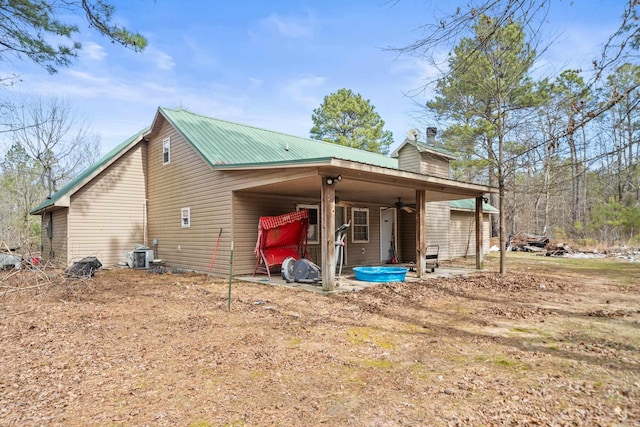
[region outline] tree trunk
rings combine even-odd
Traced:
[[[574,119],[572,116],[569,121],[568,143],[570,151],[570,160],[571,174],[572,178],[571,181],[572,195],[570,209],[570,215],[571,227],[574,228],[578,219],[578,212],[580,188],[579,180],[577,152],[575,142],[573,129],[575,125]]]
[[[500,216],[499,227],[500,257],[500,274],[506,274],[506,235],[505,224],[506,220],[505,205],[505,183],[504,160],[504,117],[502,97],[499,94],[497,105],[497,116],[496,120],[498,139],[498,151],[497,174],[499,194],[499,218]]]

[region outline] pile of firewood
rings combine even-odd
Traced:
[[[545,256],[560,256],[573,253],[573,249],[566,243],[557,243],[549,242],[545,247]]]
[[[549,244],[549,238],[546,236],[541,236],[524,233],[517,233],[517,234],[510,236],[507,244],[507,248],[513,251],[536,252],[543,252],[547,244]]]

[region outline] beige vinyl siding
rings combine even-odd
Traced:
[[[363,205],[352,206],[358,208],[369,208],[369,241],[366,243],[357,243],[353,242],[353,238],[352,231],[353,227],[352,208],[347,209],[348,220],[352,222],[352,227],[350,228],[346,237],[347,245],[346,244],[347,266],[380,265],[380,207],[375,205]],[[361,252],[364,248],[364,254]]]
[[[156,256],[169,266],[198,271],[208,271],[220,227],[223,231],[217,254],[218,261],[214,267],[216,275],[228,274],[231,236],[231,199],[228,184],[220,173],[214,173],[193,148],[177,131],[163,120],[162,126],[158,134],[151,138],[148,144],[147,168],[148,172],[148,242],[157,239],[158,243]],[[181,222],[181,208],[190,208],[191,226],[183,229]],[[163,165],[163,142],[164,138],[170,138],[170,163]],[[225,260],[224,269],[220,260]]]
[[[68,207],[46,212],[41,218],[42,235],[41,240],[42,244],[41,253],[41,257],[43,261],[66,267],[68,259],[66,239],[67,239],[68,217]],[[46,225],[51,220],[53,224],[52,235],[52,239],[49,238],[45,229]]]
[[[426,231],[427,229],[426,242],[427,245],[439,245],[439,259],[450,259],[449,252],[450,209],[448,201],[440,201],[438,202],[430,202],[426,203]]]
[[[257,224],[260,216],[277,215],[295,210],[296,203],[310,203],[311,200],[288,200],[284,204],[277,198],[240,191],[245,188],[264,183],[269,180],[286,181],[300,174],[300,170],[284,169],[280,170],[224,171],[212,170],[209,166],[185,139],[164,121],[159,132],[149,141],[148,174],[149,201],[148,206],[149,240],[158,239],[158,250],[160,258],[169,266],[198,271],[208,271],[221,227],[223,230],[212,271],[215,276],[225,276],[229,274],[230,249],[232,239],[234,244],[233,275],[253,274],[255,263],[254,249],[257,237]],[[168,137],[171,141],[171,158],[169,164],[162,165],[162,141]],[[180,210],[187,207],[191,210],[191,227],[183,228],[180,223]]]
[[[475,221],[474,214],[469,212],[453,211],[451,213],[451,232],[450,251],[452,258],[461,257],[465,257],[475,255]]]
[[[398,216],[398,256],[400,261],[404,263],[416,261],[416,213],[407,213],[399,209]]]
[[[139,144],[124,155],[108,168],[84,186],[71,197],[71,206],[69,210],[69,221],[72,225],[68,232],[69,261],[72,262],[87,256],[96,256],[104,266],[116,265],[126,260],[124,252],[133,250],[136,244],[145,243],[144,228],[144,211],[146,195],[145,178],[145,161],[146,145]]]
[[[450,173],[449,164],[448,160],[436,155],[429,153],[421,153],[421,167],[420,172],[428,175],[446,178],[449,178]]]
[[[398,153],[398,169],[415,172],[420,172],[421,168],[421,164],[420,163],[421,159],[416,147],[410,144],[405,144]]]
[[[459,257],[475,256],[475,214],[472,212],[451,210],[451,231],[450,254],[452,258]],[[483,252],[487,254],[490,242],[489,215],[485,214],[483,221]]]

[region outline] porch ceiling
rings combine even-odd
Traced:
[[[407,204],[415,203],[415,189],[387,185],[350,179],[343,176],[342,181],[336,184],[336,195],[339,201],[353,203],[357,203],[383,205],[391,205],[396,202],[399,196]],[[317,176],[303,178],[294,180],[255,186],[247,190],[252,192],[266,194],[284,196],[295,198],[321,198],[321,184],[323,177]]]
[[[295,178],[278,181],[271,180],[265,183],[257,181],[244,190],[250,192],[298,198],[320,198],[322,181],[323,177],[341,175],[343,179],[335,184],[336,195],[340,202],[370,204],[385,206],[392,206],[400,197],[405,204],[415,204],[416,196],[416,190],[426,190],[426,201],[439,201],[456,200],[476,197],[492,191],[490,187],[461,183],[445,179],[433,177],[422,179],[423,176],[407,172],[383,169],[383,173],[357,168],[327,167],[316,166],[304,168],[305,174],[298,174]]]

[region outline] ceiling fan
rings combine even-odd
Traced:
[[[414,212],[416,208],[413,208],[407,205],[402,201],[400,197],[399,197],[397,202],[392,206],[386,209],[389,209],[393,207],[394,207],[399,210],[401,210],[405,212],[410,214]]]

